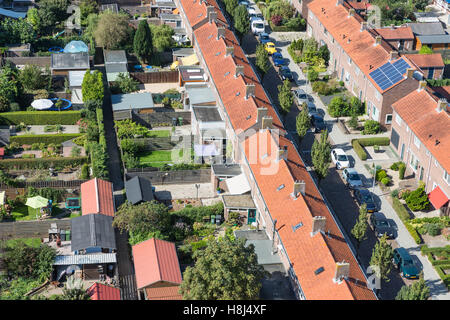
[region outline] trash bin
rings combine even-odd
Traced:
[[[214,224],[215,222],[215,215],[211,215],[211,223]]]
[[[172,118],[172,126],[177,126],[177,118],[173,117],[175,118]]]
[[[62,241],[66,241],[66,234],[65,230],[61,230],[60,233],[61,242]]]
[[[70,230],[66,230],[66,241],[70,241]]]
[[[178,120],[180,126],[184,125],[183,124],[183,117],[179,117]]]
[[[219,225],[221,224],[221,217],[222,219],[221,215],[216,215],[215,219],[216,217],[216,224]]]

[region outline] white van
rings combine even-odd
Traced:
[[[259,19],[257,20],[252,20],[251,23],[251,29],[253,34],[256,34],[265,32],[265,28],[264,21]]]

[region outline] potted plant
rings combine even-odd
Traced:
[[[222,191],[220,187],[216,187],[218,188],[215,190],[217,190],[217,194],[220,194]]]
[[[375,153],[378,153],[380,149],[381,148],[377,145],[374,145],[373,148]]]

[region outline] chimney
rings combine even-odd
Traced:
[[[240,65],[236,65],[235,73],[235,77],[238,77],[240,75],[244,75],[244,66]]]
[[[361,26],[360,31],[363,31],[368,29],[368,23],[366,21],[362,21],[364,22],[361,22]]]
[[[225,38],[225,34],[226,30],[224,27],[218,27],[217,30],[217,40],[219,40],[221,38]]]
[[[326,222],[326,217],[320,216],[317,216],[313,217],[313,222],[311,236],[313,236],[317,233],[319,232],[323,232],[325,230]]]
[[[423,80],[421,81],[419,81],[419,85],[418,90],[419,92],[426,88],[427,84],[427,81]]]
[[[287,160],[287,146],[283,146],[283,148],[279,148],[277,152],[277,161],[283,160],[281,159]]]
[[[354,16],[355,14],[355,9],[351,8],[352,9],[349,9],[348,13],[348,17]]]
[[[336,2],[336,6],[342,5],[343,4],[343,0],[337,0]]]
[[[262,126],[262,118],[267,116],[268,110],[267,108],[257,108],[257,124],[258,122],[260,129]]]
[[[261,129],[272,129],[273,123],[273,118],[269,116],[263,116],[262,118],[262,122]]]
[[[413,78],[414,73],[415,69],[411,68],[407,68],[407,78],[409,79]]]
[[[437,112],[446,111],[447,109],[448,102],[447,101],[445,98],[441,98],[441,100],[440,98],[437,104],[437,108],[436,110]]]
[[[383,38],[379,35],[378,34],[375,38],[375,44],[373,45],[377,46],[375,45],[380,45],[381,43],[381,39]]]
[[[210,12],[208,16],[209,22],[210,24],[214,22],[217,22],[217,12],[213,11],[214,12]]]
[[[398,52],[394,51],[390,51],[390,58],[389,60],[391,61],[399,58],[399,56]]]
[[[234,47],[232,46],[228,46],[227,45],[226,50],[225,56],[234,56]]]
[[[306,185],[304,181],[303,180],[301,181],[295,181],[293,187],[293,194],[292,194],[295,200],[297,198],[299,194],[305,195],[305,189]]]
[[[338,283],[342,281],[343,279],[347,279],[349,276],[349,263],[345,262],[339,262],[337,263],[336,264],[336,268],[335,275],[333,279],[333,282]]]
[[[245,99],[247,99],[251,96],[255,97],[255,85],[253,84],[246,84],[245,87]]]

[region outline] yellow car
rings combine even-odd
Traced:
[[[269,42],[267,43],[266,43],[264,47],[267,52],[271,55],[275,53],[276,51],[277,53],[277,50],[274,43],[273,42]]]

